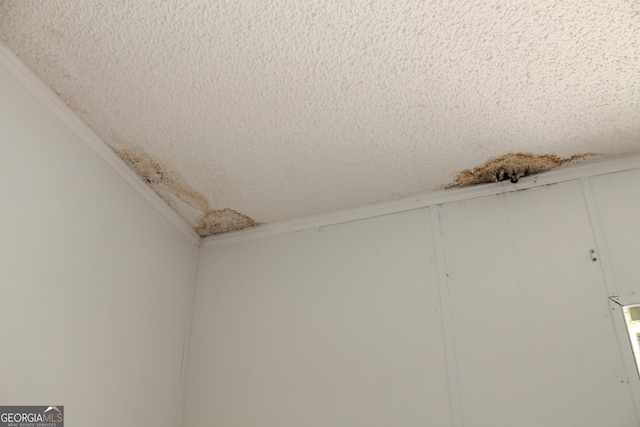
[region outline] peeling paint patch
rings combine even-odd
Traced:
[[[177,198],[192,208],[201,213],[200,219],[195,227],[198,234],[202,237],[229,232],[259,225],[253,219],[234,210],[226,208],[221,210],[212,209],[207,199],[200,193],[188,185],[180,174],[155,160],[140,147],[130,147],[124,148],[112,148],[125,162],[135,172],[161,197],[173,208],[177,210],[173,197]]]
[[[234,210],[227,208],[222,210],[211,210],[205,213],[201,219],[199,224],[196,230],[200,236],[204,237],[212,235],[225,233],[231,231],[235,231],[259,225],[253,219]]]
[[[471,169],[464,170],[457,174],[453,182],[444,186],[445,189],[451,188],[462,187],[486,183],[502,181],[507,179],[515,183],[522,177],[541,173],[566,164],[575,163],[588,160],[599,155],[595,153],[589,153],[574,155],[567,158],[561,158],[555,155],[535,155],[531,153],[508,153],[502,156],[490,158],[485,164]]]

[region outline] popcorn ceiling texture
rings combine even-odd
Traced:
[[[186,2],[151,0],[111,2],[92,0],[42,1],[0,0],[0,39],[117,152],[138,155],[129,164],[202,234],[219,231],[217,224],[237,224],[239,228],[259,222],[272,222],[429,192],[453,180],[457,173],[505,153],[519,152],[568,158],[575,154],[597,152],[607,156],[640,152],[640,3],[626,0],[542,1],[422,1],[260,0],[222,1],[196,0]]]

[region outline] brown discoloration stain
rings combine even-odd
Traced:
[[[156,161],[151,159],[147,153],[139,147],[134,148],[118,149],[115,151],[139,176],[161,195],[169,193],[173,195],[188,205],[197,210],[205,212],[210,209],[208,201],[199,193],[186,184],[184,180],[177,172],[173,171]]]
[[[200,193],[188,185],[179,173],[154,160],[141,147],[111,148],[148,184],[153,188],[155,192],[176,209],[172,195],[197,211],[201,212],[201,217],[196,228],[197,233],[202,237],[238,230],[259,225],[249,217],[231,209],[213,210],[207,199]]]
[[[509,153],[502,156],[489,159],[485,164],[471,169],[464,170],[457,174],[453,182],[444,186],[444,188],[449,188],[462,187],[479,184],[508,180],[515,183],[522,177],[541,173],[566,164],[575,163],[588,160],[599,155],[595,153],[588,153],[576,155],[566,158],[561,158],[555,155],[535,155],[531,153]]]
[[[51,25],[46,25],[42,27],[47,33],[55,38],[59,39],[63,39],[66,36],[64,32],[57,28]]]
[[[59,98],[73,111],[80,117],[86,117],[87,114],[85,110],[79,107],[79,106],[72,97],[65,94],[59,91],[54,89],[54,91]]]
[[[234,231],[259,225],[253,219],[234,210],[226,208],[222,210],[211,210],[205,213],[201,219],[196,230],[201,237]]]

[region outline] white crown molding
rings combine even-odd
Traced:
[[[427,194],[345,210],[330,212],[323,214],[262,225],[258,227],[212,236],[202,239],[188,222],[178,214],[135,173],[130,169],[122,159],[43,82],[6,46],[0,42],[0,63],[7,67],[25,86],[49,108],[145,199],[194,244],[208,247],[332,225],[432,206],[440,204],[514,191],[576,179],[633,169],[640,168],[640,159],[639,155],[612,158],[559,168],[542,174],[523,178],[516,185],[506,181],[463,188],[435,191]]]
[[[640,168],[640,155],[615,157],[558,168],[541,174],[522,178],[519,182],[514,184],[508,181],[504,181],[467,187],[444,190],[438,190],[427,194],[345,210],[263,225],[258,227],[206,237],[202,242],[202,247],[207,247],[220,245],[332,225],[427,207],[447,203],[520,190],[594,176]]]
[[[179,215],[134,172],[129,168],[123,160],[40,79],[4,44],[0,43],[0,62],[13,74],[60,119],[68,126],[128,183],[172,224],[194,244],[198,245],[202,242],[200,237],[189,223]]]

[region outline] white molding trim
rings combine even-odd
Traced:
[[[4,44],[0,43],[0,62],[14,75],[61,120],[68,126],[90,147],[146,200],[195,245],[200,245],[201,239],[190,224],[178,214],[139,177],[126,164],[90,127],[82,120],[41,80]]]
[[[0,62],[11,72],[38,98],[50,109],[127,182],[172,224],[194,244],[207,247],[332,225],[411,210],[446,203],[514,191],[566,181],[632,169],[640,168],[640,155],[612,158],[559,168],[542,174],[523,178],[517,183],[500,182],[456,189],[442,190],[403,199],[274,223],[267,224],[253,228],[212,236],[202,239],[188,222],[175,211],[159,196],[85,123],[5,45],[0,42]]]
[[[442,204],[525,189],[627,170],[640,168],[640,155],[615,157],[562,167],[537,175],[521,178],[519,182],[514,184],[508,181],[444,190],[438,190],[427,194],[345,210],[274,223],[267,224],[253,228],[206,237],[202,242],[203,247],[214,246],[304,230],[332,225],[385,215]]]

